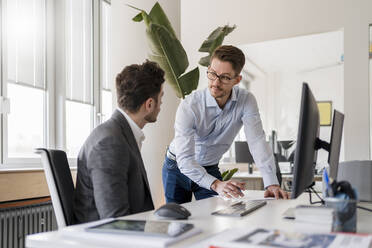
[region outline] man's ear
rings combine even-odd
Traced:
[[[241,81],[242,77],[241,75],[240,75],[236,77],[235,80],[234,85],[236,85]]]
[[[156,105],[154,99],[150,97],[150,98],[147,99],[144,104],[145,106],[145,108],[147,112],[151,112],[155,105]]]

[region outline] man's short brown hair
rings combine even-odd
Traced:
[[[237,76],[238,75],[239,75],[245,63],[245,56],[243,52],[238,48],[234,46],[228,45],[223,45],[216,48],[211,57],[211,61],[215,58],[222,61],[226,62],[230,62]]]
[[[157,97],[161,90],[161,86],[164,82],[164,71],[159,67],[157,63],[146,60],[142,65],[134,64],[125,67],[122,72],[117,75],[116,79],[117,101],[119,107],[132,113],[137,113],[143,103],[149,98],[153,98],[157,102]]]

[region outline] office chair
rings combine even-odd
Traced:
[[[58,228],[60,228],[71,225],[75,223],[74,218],[72,205],[73,201],[74,186],[66,154],[64,151],[41,148],[37,148],[34,152],[41,155],[41,160],[43,165],[46,178],[52,201],[52,203],[56,218],[57,222]]]

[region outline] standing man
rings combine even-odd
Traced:
[[[132,65],[125,67],[121,73],[116,76],[116,86],[118,107],[111,118],[93,130],[80,151],[78,158],[78,167],[76,187],[74,198],[74,213],[78,223],[86,222],[100,219],[127,215],[154,209],[147,177],[140,151],[144,136],[142,129],[146,124],[155,122],[160,111],[160,106],[162,102],[164,77],[164,71],[154,62],[147,61],[141,65]]]
[[[222,181],[221,175],[218,164],[223,154],[228,150],[241,127],[244,126],[245,132],[249,147],[254,159],[262,174],[265,187],[265,197],[273,196],[277,198],[288,198],[288,194],[280,188],[277,180],[273,154],[266,141],[255,97],[246,90],[239,88],[238,84],[242,78],[240,74],[245,62],[245,57],[241,50],[233,46],[221,46],[216,49],[211,58],[211,62],[207,72],[208,81],[208,88],[194,92],[181,102],[177,111],[175,123],[175,136],[168,149],[162,171],[166,202],[182,203],[191,201],[192,192],[197,200],[207,198],[218,194],[229,198],[243,196],[241,191],[245,187],[244,183],[231,180],[227,181]]]

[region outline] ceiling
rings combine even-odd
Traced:
[[[284,39],[268,41],[240,46],[246,56],[246,65],[244,69],[256,75],[259,73],[263,74],[287,71],[297,72],[310,71],[326,67],[334,66],[343,63],[343,31],[333,31],[335,32],[330,32]]]

